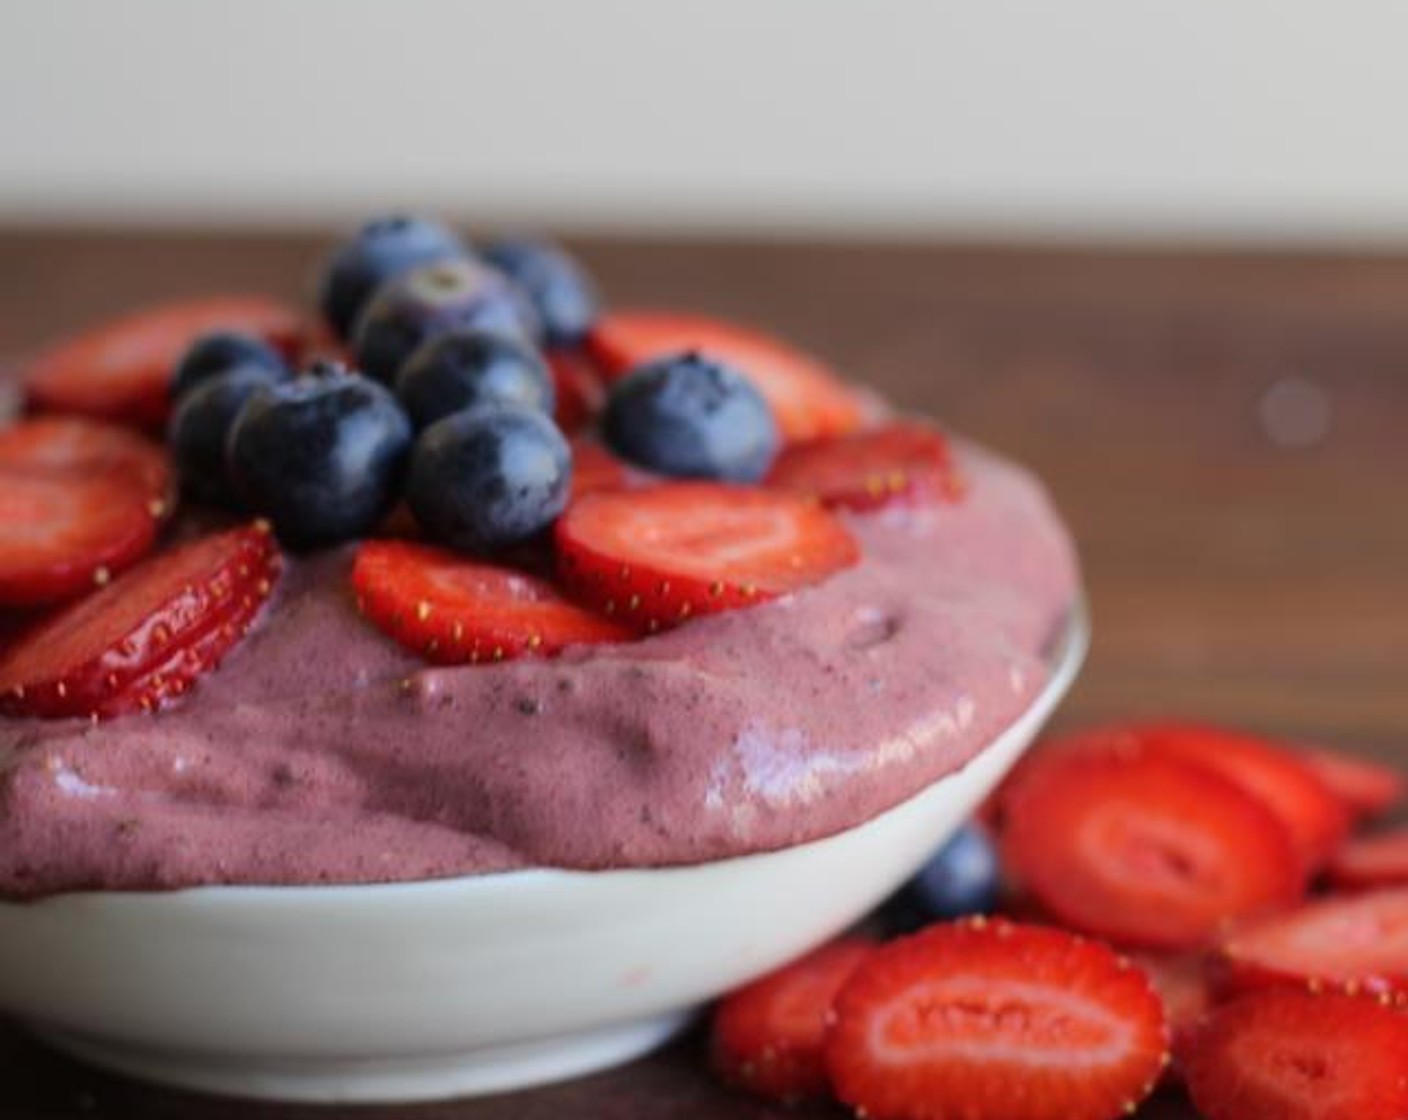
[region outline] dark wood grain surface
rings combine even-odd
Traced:
[[[1031,463],[1046,478],[1079,539],[1094,609],[1095,641],[1087,672],[1058,718],[1064,725],[1152,712],[1223,720],[1397,760],[1408,751],[1408,259],[796,245],[597,241],[578,244],[616,302],[690,307],[756,321],[792,337],[895,398]],[[313,238],[0,232],[0,354],[17,355],[101,315],[174,294],[249,288],[297,296],[305,292],[320,242]],[[664,1054],[597,1078],[511,1097],[397,1110],[320,1110],[439,1120],[669,1117],[673,1120],[840,1116],[835,1110],[777,1112],[716,1090],[698,1067],[696,1039]],[[214,1101],[141,1087],[80,1069],[8,1031],[0,1031],[1,1114],[24,1120],[117,1117],[265,1120],[310,1115],[309,1110]],[[1139,1116],[1165,1120],[1192,1115],[1176,1096],[1152,1101]]]

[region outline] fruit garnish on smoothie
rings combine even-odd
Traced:
[[[903,417],[794,343],[702,314],[617,311],[565,249],[523,237],[475,246],[439,222],[396,216],[371,221],[328,254],[312,315],[263,298],[183,300],[98,327],[39,356],[25,381],[30,414],[0,435],[0,467],[26,514],[0,536],[0,599],[13,637],[0,662],[9,767],[0,782],[0,891],[15,895],[221,883],[371,882],[487,872],[525,865],[596,868],[685,864],[789,846],[858,825],[963,765],[1027,706],[1046,680],[1046,649],[1070,612],[1078,580],[1072,546],[1038,482],[1029,473],[925,420]],[[136,431],[165,423],[165,448]]]

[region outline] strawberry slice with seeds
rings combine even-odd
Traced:
[[[727,995],[716,1008],[711,1031],[711,1053],[714,1070],[728,1084],[764,1098],[788,1102],[827,1095],[829,1087],[825,1061],[824,1042],[835,995],[858,967],[875,949],[874,943],[853,937],[833,942]]]
[[[175,509],[175,476],[166,449],[141,435],[120,426],[73,416],[47,416],[27,419],[0,431],[0,467],[52,474],[69,473],[80,476],[121,474],[129,477],[147,498],[154,517],[168,518]]]
[[[1336,995],[1316,995],[1293,991],[1269,991],[1239,999],[1217,1010],[1188,1048],[1184,1066],[1190,1094],[1199,1112],[1210,1120],[1399,1120],[1408,1115],[1408,1017],[1369,1001]]]
[[[603,612],[652,631],[697,615],[755,605],[819,582],[858,561],[859,548],[848,530],[818,505],[791,494],[713,483],[668,483],[645,490],[590,492],[571,504],[555,527],[562,580],[574,593]]]
[[[21,607],[59,603],[102,585],[146,554],[155,542],[157,526],[148,498],[121,477],[58,475],[0,467],[0,606]]]
[[[186,690],[197,677],[214,668],[243,635],[271,593],[280,565],[279,552],[266,523],[255,524],[194,540],[144,561],[90,596],[60,610],[22,636],[0,656],[0,712],[54,718],[77,716],[107,717],[138,710],[153,710],[167,699]]]
[[[1331,883],[1344,889],[1355,890],[1392,886],[1408,886],[1408,826],[1352,840],[1342,847],[1330,863],[1328,873]]]
[[[1301,762],[1299,756],[1260,737],[1208,725],[1161,723],[1136,726],[1128,730],[1145,746],[1157,752],[1209,768],[1255,797],[1280,818],[1292,835],[1307,872],[1319,869],[1342,842],[1351,824],[1341,801]]]
[[[25,376],[27,398],[36,409],[114,419],[152,428],[164,422],[170,407],[168,387],[173,368],[188,347],[201,335],[225,329],[260,336],[292,355],[300,344],[303,324],[296,312],[267,297],[230,295],[174,302],[111,320],[49,350],[31,362]]]
[[[1029,772],[1004,802],[1003,850],[1014,876],[1045,910],[1073,927],[1130,945],[1167,949],[1196,948],[1230,920],[1294,902],[1300,895],[1304,880],[1292,839],[1279,820],[1244,790],[1200,766],[1146,752],[1121,754],[1079,750],[1056,753]]]
[[[864,408],[858,396],[822,363],[780,340],[750,328],[699,315],[644,311],[620,311],[601,318],[587,339],[587,349],[609,382],[617,379],[648,360],[686,351],[697,351],[731,366],[750,379],[769,405],[785,441],[794,442],[844,434],[858,429],[864,421]]]
[[[1233,992],[1269,986],[1290,986],[1389,996],[1401,1000],[1408,991],[1408,888],[1397,888],[1344,897],[1331,897],[1244,925],[1223,938],[1218,953],[1226,988]]]
[[[767,484],[812,496],[828,507],[865,511],[901,501],[954,501],[963,493],[944,435],[918,424],[900,422],[866,432],[796,444],[783,450],[773,468]]]
[[[827,1044],[828,1065],[836,1095],[871,1120],[1108,1120],[1132,1109],[1151,1092],[1167,1060],[1167,1036],[1161,1003],[1145,975],[1104,946],[1055,929],[978,919],[934,927],[883,946],[860,965],[838,994]]]
[[[1404,778],[1400,772],[1387,766],[1342,752],[1317,748],[1300,750],[1297,756],[1344,805],[1352,817],[1361,819],[1381,815],[1403,798]]]
[[[570,646],[626,641],[632,636],[624,627],[568,601],[551,583],[519,571],[473,560],[446,550],[404,541],[367,541],[359,549],[351,576],[361,610],[379,629],[421,656],[440,664],[495,662],[527,656],[550,656]]]

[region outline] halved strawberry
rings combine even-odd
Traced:
[[[0,468],[17,468],[52,473],[69,471],[81,476],[120,474],[131,476],[134,484],[147,496],[154,517],[169,517],[175,506],[175,477],[167,449],[135,432],[116,425],[74,416],[47,416],[24,420],[0,430]]]
[[[1080,750],[1058,753],[1030,772],[1006,800],[1003,850],[1016,880],[1049,912],[1071,926],[1130,945],[1172,949],[1197,947],[1230,920],[1294,902],[1302,892],[1303,876],[1292,841],[1277,818],[1242,789],[1201,766],[1145,752],[1127,755]]]
[[[1352,890],[1390,886],[1408,886],[1408,826],[1351,840],[1336,853],[1328,868],[1329,879],[1336,886]]]
[[[727,1084],[764,1097],[787,1102],[826,1095],[829,1087],[823,1046],[835,996],[860,963],[876,950],[873,942],[843,937],[725,996],[714,1012],[711,1036],[711,1053],[714,1069]]]
[[[1402,799],[1404,791],[1404,778],[1401,772],[1388,766],[1344,752],[1317,748],[1300,750],[1297,756],[1344,805],[1351,815],[1357,818],[1373,817],[1387,811]]]
[[[824,365],[783,341],[747,327],[704,316],[669,312],[622,311],[602,316],[587,339],[588,350],[609,381],[619,378],[644,361],[670,354],[694,349],[734,367],[752,381],[771,407],[783,438],[792,442],[846,434],[862,426],[865,411],[858,397]]]
[[[1393,888],[1352,896],[1324,898],[1291,911],[1247,923],[1222,938],[1218,953],[1225,988],[1232,992],[1268,986],[1291,986],[1338,990],[1350,994],[1367,993],[1401,999],[1408,994],[1408,888]]]
[[[550,656],[571,645],[627,641],[632,635],[618,624],[569,602],[551,583],[522,572],[475,560],[442,549],[404,541],[382,540],[365,542],[358,551],[351,576],[361,610],[379,628],[415,653],[440,664],[491,662],[526,656]]]
[[[1263,738],[1219,727],[1180,723],[1140,724],[1128,729],[1144,745],[1158,752],[1207,767],[1254,796],[1284,822],[1292,835],[1307,872],[1320,868],[1348,834],[1350,820],[1341,802],[1300,760],[1298,755]]]
[[[155,541],[157,526],[147,497],[121,476],[79,476],[0,468],[0,606],[37,606],[64,601],[102,585],[147,553]]]
[[[783,450],[772,470],[767,484],[815,497],[825,506],[864,511],[899,501],[954,501],[963,492],[946,439],[939,432],[915,423],[897,422],[875,430],[794,445]]]
[[[213,668],[242,636],[270,594],[279,569],[280,555],[266,523],[254,524],[195,540],[144,561],[95,593],[67,607],[26,633],[0,657],[0,709],[11,714],[50,717],[84,716],[105,717],[141,709],[152,710],[169,697],[184,692],[197,677]]]
[[[291,354],[298,347],[303,327],[298,313],[264,296],[218,296],[169,303],[109,321],[52,348],[33,360],[26,371],[26,392],[31,405],[41,410],[105,417],[153,427],[163,423],[169,410],[168,384],[174,365],[197,336],[222,329],[260,335]]]
[[[881,947],[857,968],[835,999],[835,1021],[827,1041],[828,1066],[837,1097],[871,1120],[1105,1120],[1131,1110],[1151,1091],[1166,1062],[1168,1041],[1162,1006],[1147,977],[1104,946],[1055,929],[978,919],[936,926]]]
[[[1139,952],[1130,954],[1131,961],[1148,975],[1163,1004],[1168,1025],[1176,1054],[1213,1005],[1213,989],[1205,956],[1199,953],[1163,953]]]
[[[790,494],[712,483],[668,483],[647,490],[590,492],[572,503],[558,521],[555,529],[561,574],[569,589],[602,611],[651,630],[681,622],[691,616],[754,605],[816,583],[857,562],[860,550],[847,529],[814,503]]]
[[[555,421],[564,432],[572,433],[589,424],[604,406],[606,392],[594,367],[585,355],[574,349],[553,348],[545,352],[554,382],[556,402]]]
[[[1408,1018],[1367,1000],[1291,991],[1270,991],[1248,996],[1217,1009],[1187,1048],[1184,1070],[1190,1094],[1199,1112],[1210,1120],[1401,1120],[1408,1115]]]

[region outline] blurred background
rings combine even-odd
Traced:
[[[755,231],[835,236],[861,231],[897,237],[1167,239],[1374,246],[1408,243],[1408,148],[1395,114],[1408,100],[1408,7],[1393,0],[1064,0],[991,0],[982,4],[908,0],[345,0],[5,0],[0,18],[0,220],[322,225],[409,203],[488,223],[544,223],[576,230]]]
[[[403,208],[442,214],[476,233],[524,225],[564,235],[616,304],[675,305],[764,325],[894,398],[1031,463],[1050,484],[1080,543],[1097,619],[1095,654],[1064,719],[1074,721],[1171,711],[1378,749],[1408,728],[1401,687],[1408,670],[1408,524],[1401,497],[1408,466],[1408,139],[1397,117],[1408,100],[1408,7],[1399,0],[986,0],[396,0],[7,0],[0,4],[0,355],[16,360],[100,317],[180,294],[255,289],[304,301],[331,234],[368,214]]]

